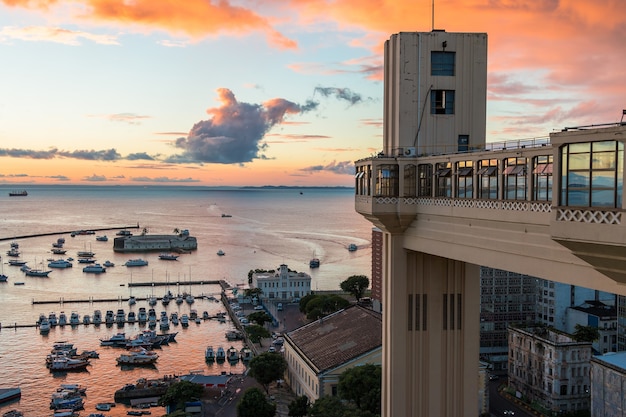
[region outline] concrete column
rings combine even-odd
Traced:
[[[420,417],[442,416],[453,417],[475,417],[478,413],[479,307],[479,266],[422,253],[407,251],[403,248],[402,237],[386,234],[384,267],[386,271],[383,287],[383,373],[382,416],[387,417],[403,416]]]

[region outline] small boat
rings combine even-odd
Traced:
[[[40,334],[48,334],[51,328],[50,322],[49,322],[47,318],[44,317],[40,322],[39,324],[39,328]]]
[[[48,270],[48,271],[41,269],[34,269],[28,268],[24,270],[24,272],[26,276],[39,277],[48,277],[49,273],[53,271]]]
[[[20,281],[21,282],[14,282],[14,285],[18,286],[23,285],[25,285],[25,283]]]
[[[180,319],[180,322],[183,327],[188,327],[189,325],[189,318],[187,314],[183,314]]]
[[[124,309],[118,309],[116,315],[115,321],[119,324],[124,324],[126,319],[126,315]]]
[[[209,346],[206,348],[205,355],[205,360],[208,362],[213,362],[216,360],[216,356],[213,346]]]
[[[137,348],[133,348],[122,354],[116,359],[119,365],[148,365],[152,364],[157,361],[159,356],[156,352],[139,347]]]
[[[51,326],[55,326],[58,324],[58,320],[56,314],[53,312],[51,312],[48,316],[48,321],[50,325]]]
[[[357,250],[358,248],[358,246],[356,244],[352,243],[348,246],[348,251],[352,252]]]
[[[91,258],[95,256],[95,253],[91,251],[78,251],[77,254],[78,257],[87,258]]]
[[[80,322],[79,314],[75,311],[71,313],[70,318],[70,325],[78,325]]]
[[[82,258],[78,259],[78,262],[82,264],[92,264],[96,262],[97,261],[93,258]]]
[[[223,218],[228,218],[232,217],[232,215],[224,213],[220,216]]]
[[[160,253],[159,255],[159,259],[164,260],[177,260],[179,256],[180,255],[178,255],[171,253]]]
[[[22,392],[21,388],[17,387],[15,388],[0,388],[0,403],[1,403],[13,400],[22,396]]]
[[[251,360],[253,356],[252,350],[249,347],[245,346],[241,349],[240,354],[240,356],[243,362],[247,362]]]
[[[98,241],[102,241],[104,242],[108,241],[108,237],[105,235],[101,235],[103,236],[96,236],[96,238],[94,238]]]
[[[91,318],[89,314],[85,314],[83,317],[83,324],[87,325],[91,324]]]
[[[8,264],[11,266],[22,266],[26,265],[27,261],[12,259],[8,261]]]
[[[59,319],[58,322],[59,326],[63,326],[67,324],[67,317],[66,315],[62,310],[59,315]]]
[[[6,417],[24,417],[23,413],[21,411],[13,409],[7,412],[6,412],[1,416]]]
[[[20,255],[20,254],[19,250],[15,248],[12,248],[6,252],[7,255],[13,257],[19,257]]]
[[[160,319],[159,324],[161,330],[168,330],[170,327],[169,320],[167,316],[167,314],[163,314]]]
[[[180,294],[178,294],[176,298],[176,304],[180,304],[179,305],[183,303],[184,301],[183,296]]]
[[[9,196],[15,197],[16,196],[28,196],[28,192],[25,190],[14,190],[9,192]]]
[[[115,266],[115,264],[109,260],[106,260],[103,264],[103,266],[107,267],[111,267]]]
[[[96,410],[103,411],[110,411],[111,409],[112,408],[110,403],[97,403],[95,407]]]
[[[88,273],[95,273],[97,274],[106,272],[106,268],[101,265],[102,264],[96,263],[92,265],[89,265],[83,268],[83,272]]]
[[[134,296],[130,296],[128,300],[129,305],[133,305],[136,304],[136,298]]]
[[[134,311],[130,311],[128,314],[128,319],[126,320],[130,323],[134,323],[137,319],[136,320],[136,315]]]
[[[314,258],[309,261],[309,267],[312,268],[317,268],[320,266],[320,262],[319,258]]]
[[[139,310],[137,317],[139,323],[145,323],[147,320],[147,316],[145,307],[140,307]]]
[[[178,325],[179,323],[178,313],[176,312],[172,312],[170,316],[170,322],[174,325]]]
[[[217,255],[220,256],[224,256],[225,254],[225,252],[221,249],[220,249],[217,251]]]
[[[185,297],[185,301],[189,304],[193,304],[195,300],[193,295],[189,294]]]
[[[128,343],[129,339],[127,339],[125,333],[118,333],[108,338],[110,339],[101,339],[100,342],[101,346],[124,346]]]
[[[60,248],[53,248],[51,251],[53,254],[60,255],[66,254],[67,250]]]
[[[58,356],[53,358],[51,362],[49,367],[51,371],[66,371],[81,370],[87,367],[90,363],[88,359],[84,358],[72,358],[65,356]]]
[[[100,310],[94,310],[93,319],[94,326],[95,325],[100,325],[102,322],[102,315]]]
[[[107,310],[105,314],[105,323],[110,325],[113,324],[115,318],[114,313],[112,310]]]
[[[48,267],[53,268],[69,268],[74,267],[72,263],[64,259],[57,259],[59,260],[54,260],[48,263]]]
[[[125,266],[129,267],[146,266],[148,265],[148,261],[144,260],[140,258],[136,258],[138,259],[132,259],[128,260],[125,264]]]
[[[216,352],[216,361],[219,362],[224,362],[226,358],[226,353],[222,346],[219,346]]]
[[[226,351],[228,361],[232,363],[240,361],[239,360],[239,351],[235,348],[232,346]]]

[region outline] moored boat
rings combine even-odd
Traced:
[[[121,332],[123,333],[118,333],[112,336],[108,339],[100,339],[100,342],[101,346],[117,346],[121,347],[126,346],[129,340],[126,336],[125,333]]]
[[[235,348],[232,345],[227,351],[226,353],[228,361],[232,363],[240,361],[239,360],[239,351]]]
[[[27,268],[22,272],[24,272],[26,276],[37,277],[48,277],[48,275],[53,271],[48,270]]]
[[[64,259],[59,259],[57,260],[53,260],[48,263],[48,267],[53,268],[69,268],[74,267],[72,263]]]
[[[253,356],[252,350],[249,347],[245,346],[241,349],[240,354],[240,356],[243,362],[247,362],[251,360]]]
[[[224,362],[226,358],[226,353],[222,346],[219,346],[216,352],[216,361],[219,362]]]
[[[108,237],[105,235],[101,235],[103,236],[96,236],[96,238],[94,238],[98,241],[102,241],[104,242],[108,241]]]
[[[133,348],[122,354],[116,359],[119,365],[148,365],[152,364],[156,362],[159,356],[156,352],[140,347],[136,348]]]
[[[21,397],[21,388],[17,387],[12,387],[10,388],[0,388],[0,403],[7,402]]]
[[[149,262],[140,258],[136,258],[138,259],[132,259],[128,260],[125,264],[125,266],[130,267],[147,266]]]
[[[57,356],[51,360],[49,367],[51,371],[72,371],[85,369],[90,363],[88,359],[84,358],[69,357],[63,356]]]
[[[28,196],[28,192],[25,190],[14,190],[9,192],[9,196],[15,197],[16,196]]]
[[[107,267],[111,267],[115,266],[115,264],[109,260],[106,260],[103,264],[103,266]]]
[[[312,268],[317,268],[320,266],[320,262],[319,258],[314,258],[309,261],[309,267]]]
[[[225,254],[225,252],[221,249],[220,249],[217,251],[217,255],[220,256],[224,256]]]
[[[179,255],[171,253],[166,253],[164,252],[159,254],[159,259],[164,260],[176,260],[178,259]]]
[[[83,268],[83,272],[88,273],[93,273],[97,274],[106,272],[106,268],[101,265],[102,264],[96,263],[92,265],[89,265]]]

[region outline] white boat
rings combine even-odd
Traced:
[[[102,241],[104,242],[108,241],[108,237],[105,235],[101,235],[103,236],[96,236],[96,238],[94,238],[98,241]]]
[[[195,300],[193,295],[189,294],[185,297],[185,301],[189,304],[195,303],[194,302]]]
[[[170,322],[174,325],[178,325],[179,323],[178,313],[176,312],[172,312],[170,316]]]
[[[72,263],[64,259],[57,259],[59,260],[54,260],[48,263],[48,267],[53,268],[69,268],[74,267]]]
[[[91,324],[91,318],[89,314],[85,314],[83,317],[83,324],[87,325]]]
[[[62,310],[59,315],[59,319],[58,322],[59,326],[63,326],[67,324],[67,317],[66,315]]]
[[[54,248],[50,251],[54,254],[57,255],[62,255],[66,254],[67,250],[60,248]]]
[[[47,318],[44,317],[40,322],[39,324],[39,328],[40,334],[46,334],[50,332],[51,327],[50,323]]]
[[[165,252],[159,254],[159,259],[164,260],[177,260],[179,256],[179,255],[171,253],[165,253]]]
[[[77,254],[78,257],[85,258],[91,258],[95,256],[95,253],[91,251],[78,251]]]
[[[240,356],[243,362],[247,362],[251,360],[253,356],[252,350],[249,347],[245,346],[241,349],[240,354]]]
[[[110,411],[111,409],[112,408],[110,403],[97,403],[95,407],[96,410],[103,411]]]
[[[92,265],[89,265],[83,268],[83,272],[88,273],[95,273],[97,274],[106,272],[106,268],[100,264],[96,263]]]
[[[145,365],[152,364],[157,361],[159,356],[156,352],[139,347],[140,348],[133,348],[122,354],[116,359],[119,365]]]
[[[208,362],[214,362],[216,359],[216,355],[214,350],[212,346],[208,346],[206,349],[205,354],[205,360]]]
[[[148,304],[151,306],[153,306],[157,304],[157,298],[154,296],[150,296],[148,299]]]
[[[102,315],[100,310],[94,310],[93,319],[93,323],[96,325],[100,325],[102,322]]]
[[[180,322],[183,327],[188,327],[189,325],[189,318],[187,314],[183,314],[180,319]]]
[[[144,260],[140,258],[136,258],[138,259],[132,259],[128,260],[125,264],[125,266],[129,267],[146,266],[148,265],[148,261]]]
[[[108,324],[113,324],[115,318],[114,313],[112,310],[107,310],[106,314],[105,315],[105,323]]]
[[[85,264],[93,264],[97,261],[93,258],[79,258],[78,261],[78,263]]]
[[[232,346],[227,350],[227,352],[226,353],[228,361],[232,363],[233,362],[238,362],[239,360],[239,353],[237,349]]]
[[[109,260],[106,260],[103,264],[103,266],[108,267],[114,267],[115,265],[114,263]]]
[[[119,324],[124,324],[126,319],[126,315],[124,309],[118,309],[116,315],[115,321]]]
[[[161,330],[168,330],[170,327],[169,320],[167,316],[167,314],[163,314],[160,319],[159,324]]]
[[[125,333],[121,332],[123,333],[118,333],[112,336],[108,339],[101,339],[100,342],[101,346],[124,346],[128,343],[129,339],[127,338],[126,337]]]
[[[55,326],[58,324],[58,320],[56,314],[53,312],[51,312],[48,317],[48,321],[51,326]]]
[[[71,313],[70,318],[70,325],[78,325],[80,322],[79,314],[75,311]]]
[[[127,319],[129,323],[134,323],[136,320],[136,315],[134,311],[130,311],[128,314],[128,319]]]
[[[179,305],[183,303],[184,301],[183,296],[180,294],[178,294],[176,298],[176,304],[180,304]]]
[[[147,320],[147,316],[145,307],[140,307],[139,310],[137,317],[139,323],[145,323]]]
[[[22,266],[26,265],[27,261],[12,259],[8,261],[8,264],[11,266]]]
[[[220,249],[217,251],[217,255],[220,256],[226,255],[225,254],[225,252],[221,249]]]
[[[216,352],[216,361],[219,362],[224,362],[226,358],[226,353],[222,346],[219,346]]]
[[[72,358],[65,356],[56,356],[51,362],[49,368],[53,371],[65,371],[78,370],[86,368],[90,363],[88,359],[82,358]]]
[[[136,298],[134,296],[130,296],[128,300],[129,305],[133,305],[136,304]]]

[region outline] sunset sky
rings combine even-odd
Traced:
[[[0,0],[0,184],[146,184],[227,186],[232,185],[353,186],[353,162],[382,150],[383,43],[394,32],[432,30],[432,0],[73,0]],[[451,32],[486,32],[488,36],[488,70],[487,141],[496,141],[542,137],[562,127],[617,122],[626,108],[626,9],[623,0],[436,0],[433,27]]]

